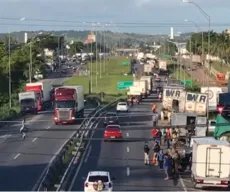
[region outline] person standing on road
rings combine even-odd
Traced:
[[[166,178],[163,180],[168,180],[169,178],[169,156],[167,152],[164,156],[163,165],[164,170],[166,175]]]
[[[153,127],[156,127],[157,123],[157,117],[155,113],[152,115]]]
[[[160,170],[163,170],[164,154],[162,149],[161,149],[157,156],[158,158],[159,166]]]
[[[150,163],[149,158],[149,154],[150,148],[149,150],[148,142],[146,142],[144,146],[144,161],[145,165],[149,165]]]
[[[25,117],[22,121],[22,125],[20,129],[20,133],[22,134],[22,139],[25,139],[26,135],[26,131],[25,122]]]

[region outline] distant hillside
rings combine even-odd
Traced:
[[[153,44],[153,42],[156,42],[163,41],[163,38],[167,38],[167,35],[149,35],[130,33],[122,33],[120,34],[109,31],[102,32],[101,31],[97,32],[97,36],[98,42],[101,41],[103,35],[104,37],[105,35],[106,43],[117,43],[126,44],[126,43],[134,45],[142,42],[143,43]],[[56,35],[63,35],[65,34],[67,41],[70,42],[71,40],[76,41],[84,41],[91,32],[91,31],[88,30],[82,31],[66,30],[68,31],[41,31],[44,33],[48,33]],[[18,32],[14,32],[10,35],[19,41],[20,42],[24,42],[24,34],[27,33],[29,38],[39,33],[38,31],[34,32],[28,31],[22,31]],[[0,33],[0,39],[2,39],[6,34]],[[94,34],[96,35],[95,31]]]

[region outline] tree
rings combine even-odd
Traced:
[[[70,46],[69,54],[72,55],[76,54],[77,53],[81,53],[83,51],[84,47],[84,46],[83,42],[79,42],[81,41],[77,42],[73,42]]]
[[[165,41],[164,44],[162,44],[160,48],[156,50],[156,54],[163,55],[161,54],[166,55],[172,55],[172,56],[176,54],[177,51],[178,53],[178,50],[175,44],[167,41]]]

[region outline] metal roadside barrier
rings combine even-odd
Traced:
[[[98,100],[98,107],[94,110],[83,120],[81,124],[76,131],[70,137],[63,145],[59,152],[48,165],[41,175],[38,181],[32,190],[33,191],[48,191],[46,190],[55,186],[56,182],[60,180],[59,176],[64,174],[65,170],[64,161],[67,155],[68,155],[68,151],[72,144],[77,141],[79,140],[80,141],[76,143],[77,147],[80,147],[82,142],[82,132],[84,131],[78,129],[83,129],[83,127],[87,128],[90,123],[89,120],[93,117],[96,112],[101,109],[101,106]]]
[[[91,141],[87,140],[86,140],[83,146],[79,145],[77,150],[69,165],[61,179],[60,183],[58,186],[56,191],[67,191],[71,182],[72,182],[75,172],[78,166],[79,158],[78,154],[84,151],[84,146],[86,146],[87,146],[87,143]],[[120,100],[121,99],[118,99],[102,108],[96,111],[96,113],[90,118],[89,123],[87,129],[91,128],[95,125],[96,122],[100,121],[100,119],[96,118],[101,116],[116,105]],[[81,138],[87,138],[90,134],[92,132],[88,131],[88,130],[86,131],[82,130],[84,131],[81,134]],[[90,130],[92,131],[94,129]]]

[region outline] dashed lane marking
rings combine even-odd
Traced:
[[[127,131],[126,136],[129,137],[129,132],[128,133]]]
[[[19,152],[14,158],[14,160],[18,158],[21,154]]]
[[[129,146],[127,146],[127,153],[131,152],[130,151]]]
[[[130,169],[131,168],[127,167],[127,176],[130,176]]]
[[[36,138],[35,138],[31,141],[34,142],[38,139]]]

